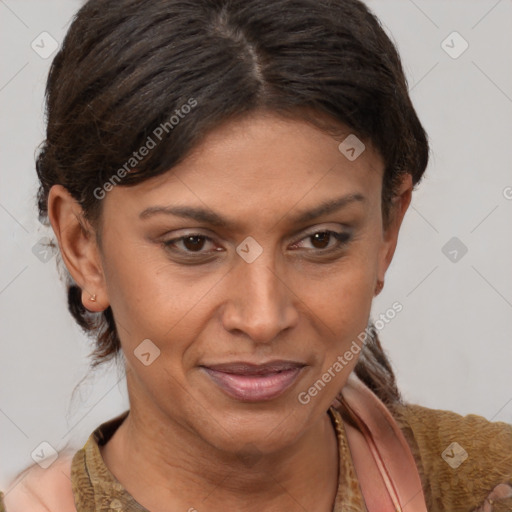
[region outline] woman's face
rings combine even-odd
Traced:
[[[294,442],[325,413],[357,362],[359,336],[366,329],[377,279],[382,279],[394,251],[400,221],[410,198],[410,180],[405,181],[400,218],[389,230],[383,230],[381,210],[382,159],[368,146],[354,161],[351,149],[344,154],[337,146],[345,136],[337,140],[305,122],[260,114],[223,125],[207,137],[187,159],[167,173],[132,187],[115,186],[103,200],[100,281],[84,285],[98,295],[97,304],[111,305],[127,363],[127,374],[132,413],[177,424],[222,451],[235,452],[254,445],[261,452],[269,452]],[[210,369],[215,365],[244,362],[258,365],[278,360],[300,365],[277,374],[269,367],[260,376],[233,375],[248,370],[242,366],[229,369],[232,375]],[[343,355],[349,350],[355,355],[350,360]]]

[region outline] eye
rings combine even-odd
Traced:
[[[293,246],[303,247],[303,241],[310,241],[312,247],[306,248],[312,250],[316,249],[320,252],[324,251],[327,252],[338,249],[345,245],[350,240],[351,236],[348,232],[337,232],[329,230],[325,230],[321,231],[317,231],[309,234]]]
[[[186,235],[162,242],[165,248],[172,252],[180,254],[187,257],[203,256],[213,252],[222,251],[223,249],[215,245],[213,239],[203,234],[197,233],[191,233]],[[338,232],[330,230],[323,230],[310,233],[296,243],[292,245],[292,248],[304,248],[307,250],[322,253],[329,253],[340,249],[347,244],[351,237],[350,233],[346,232]],[[311,246],[308,247],[308,241]]]
[[[162,243],[168,249],[187,254],[202,254],[212,251],[203,251],[202,249],[208,244],[214,245],[212,239],[205,235],[193,233],[184,236],[169,240]],[[218,246],[214,251],[222,250]]]

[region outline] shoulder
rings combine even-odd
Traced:
[[[406,427],[410,428],[420,449],[426,451],[425,455],[434,450],[439,453],[441,460],[450,459],[451,451],[443,455],[445,449],[453,444],[457,444],[461,447],[451,446],[458,455],[459,467],[467,460],[471,463],[471,458],[480,458],[480,465],[485,464],[486,461],[495,466],[498,473],[500,472],[508,476],[512,476],[512,425],[504,422],[492,422],[481,416],[473,414],[463,416],[451,411],[431,409],[414,404],[407,404],[397,408],[397,420]],[[457,465],[457,461],[451,461],[450,467]],[[468,454],[466,459],[462,449]],[[424,461],[429,463],[429,456]]]
[[[76,512],[71,484],[71,466],[73,453],[60,454],[58,459],[49,467],[45,470],[36,464],[29,467],[20,473],[10,484],[9,488],[5,490],[3,499],[6,512]]]
[[[471,414],[463,416],[451,411],[431,409],[414,404],[401,405],[392,411],[408,440],[419,467],[424,485],[432,500],[431,509],[441,511],[476,510],[484,504],[486,500],[498,498],[494,510],[512,510],[512,488],[502,484],[512,485],[512,425],[502,422],[492,422],[479,415]],[[491,494],[498,488],[498,495]]]

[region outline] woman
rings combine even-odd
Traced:
[[[130,410],[97,428],[80,451],[62,456],[47,469],[30,468],[12,486],[4,500],[7,511],[206,510],[411,511],[512,510],[512,425],[404,403],[369,316],[373,297],[381,291],[414,186],[420,182],[428,161],[428,140],[411,103],[397,51],[372,14],[358,0],[187,0],[91,0],[80,10],[52,66],[47,87],[48,135],[37,160],[40,217],[51,222],[68,273],[68,307],[79,325],[96,340],[95,365],[121,354],[125,361]]]

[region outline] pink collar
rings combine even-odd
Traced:
[[[421,481],[415,461],[409,446],[400,428],[383,402],[352,372],[341,393],[341,406],[353,421],[355,427],[348,422],[344,422],[347,438],[355,469],[364,499],[369,512],[427,512],[426,504]]]

